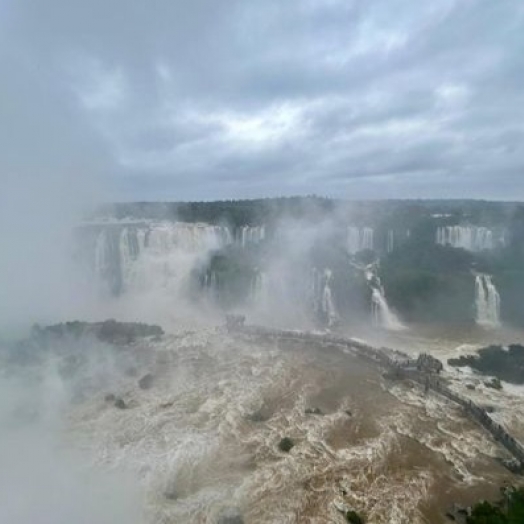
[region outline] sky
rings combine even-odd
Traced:
[[[207,200],[305,194],[316,194],[341,198],[474,198],[524,200],[524,2],[513,0],[231,0],[0,0],[0,177],[22,181],[21,187],[38,187],[51,179],[64,195],[96,189],[105,200]]]

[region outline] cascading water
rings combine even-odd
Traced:
[[[321,302],[323,311],[326,316],[327,320],[328,326],[331,327],[338,321],[339,317],[334,304],[331,287],[332,273],[329,269],[326,269],[324,273],[324,285],[322,293],[322,298]]]
[[[390,309],[385,296],[385,292],[379,277],[377,276],[375,268],[369,265],[366,269],[366,278],[372,290],[371,300],[372,314],[372,321],[374,326],[383,328],[389,330],[398,331],[406,328],[400,321],[396,314]]]
[[[236,240],[242,247],[246,247],[250,244],[257,244],[265,240],[266,235],[265,226],[241,226],[237,231],[236,236]]]
[[[496,327],[500,325],[500,296],[494,284],[490,275],[482,274],[475,275],[475,297],[476,319],[477,324],[487,327]]]
[[[475,226],[461,226],[457,225],[453,226],[438,227],[437,231],[436,240],[439,245],[448,245],[455,248],[461,248],[470,251],[474,251],[492,250],[498,247],[503,247],[505,244],[505,233],[500,231],[495,231],[485,227]]]
[[[94,259],[94,271],[101,288],[117,295],[127,291],[146,290],[157,288],[168,288],[174,291],[187,281],[196,261],[206,256],[211,250],[220,248],[232,242],[231,232],[226,227],[201,224],[163,222],[147,223],[124,224],[114,223],[104,225],[96,237]]]
[[[347,246],[349,254],[354,254],[364,250],[374,250],[374,229],[367,227],[361,228],[354,226],[349,226],[347,232]]]
[[[250,292],[251,296],[251,300],[254,306],[260,309],[265,309],[267,305],[268,299],[268,287],[267,276],[264,272],[257,270],[251,282],[251,287]]]
[[[387,234],[387,253],[391,253],[395,248],[395,233],[393,230],[389,230]]]
[[[311,287],[310,291],[313,309],[317,316],[329,327],[334,326],[339,321],[339,316],[335,306],[331,287],[332,277],[332,272],[327,268],[322,272],[313,267],[311,275]]]

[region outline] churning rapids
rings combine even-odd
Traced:
[[[94,472],[117,472],[133,483],[132,495],[110,483],[104,491],[119,494],[115,503],[132,498],[133,506],[126,517],[93,515],[85,522],[139,524],[344,523],[344,511],[354,509],[371,523],[388,524],[444,523],[446,508],[455,502],[467,505],[481,498],[494,496],[505,481],[514,482],[514,476],[495,459],[508,456],[483,429],[472,422],[451,402],[407,382],[389,381],[376,366],[338,348],[293,341],[270,342],[227,332],[213,300],[221,289],[214,271],[201,274],[202,301],[190,303],[183,300],[193,271],[216,248],[232,245],[243,254],[266,239],[265,227],[243,227],[233,233],[221,226],[151,223],[92,224],[84,229],[78,256],[90,269],[88,285],[101,291],[106,300],[96,309],[99,315],[162,323],[167,334],[113,345],[88,338],[67,339],[30,364],[12,363],[0,350],[0,389],[6,382],[31,380],[31,393],[11,398],[10,405],[0,402],[0,421],[16,435],[27,425],[43,424],[65,450]],[[349,257],[347,265],[358,271],[369,292],[369,325],[353,323],[349,335],[365,337],[371,345],[388,345],[414,355],[427,351],[443,361],[495,341],[504,343],[505,329],[500,321],[500,296],[489,274],[470,273],[475,286],[476,325],[471,333],[445,339],[434,333],[418,333],[415,325],[406,326],[390,307],[375,265],[359,265]],[[336,301],[337,284],[330,269],[324,266],[299,268],[307,248],[300,247],[250,275],[250,304],[254,319],[302,327],[311,326],[299,315],[287,317],[291,311],[311,308],[327,327],[343,333]],[[482,377],[445,365],[443,375],[455,391],[495,410],[492,418],[508,429],[515,438],[524,441],[522,389],[505,384],[502,390],[489,389]],[[438,243],[469,242],[472,250],[494,244],[493,233],[454,229],[439,232]],[[375,241],[372,228],[347,228],[347,255],[374,247]],[[385,251],[390,251],[401,236],[389,231]],[[285,436],[295,444],[287,453],[278,447]],[[31,456],[47,454],[31,441]],[[507,342],[521,342],[522,334],[510,333]],[[0,460],[16,454],[4,446]]]
[[[503,453],[483,430],[464,418],[459,409],[444,399],[403,383],[387,382],[375,367],[335,348],[319,348],[291,342],[269,343],[234,337],[221,328],[201,328],[190,330],[173,329],[160,339],[147,338],[122,347],[81,345],[80,351],[89,352],[82,368],[71,372],[71,353],[52,353],[53,381],[43,383],[67,399],[62,438],[98,470],[125,470],[139,480],[144,496],[144,523],[196,523],[241,522],[250,523],[345,522],[339,508],[353,508],[366,515],[369,523],[445,523],[444,509],[453,502],[469,503],[481,496],[489,496],[512,475],[492,458]],[[478,402],[484,401],[501,408],[498,416],[512,423],[516,438],[524,436],[524,429],[516,422],[522,414],[517,391],[497,392],[483,388],[479,379],[475,393]],[[296,445],[288,454],[279,450],[278,442],[287,435]],[[18,407],[17,415],[27,413],[28,405]],[[456,387],[463,387],[465,381],[455,378]],[[244,520],[223,520],[236,514]]]

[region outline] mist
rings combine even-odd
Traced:
[[[71,444],[68,415],[81,398],[102,388],[114,387],[118,383],[122,368],[110,347],[104,347],[94,340],[72,340],[57,341],[47,350],[37,344],[23,350],[22,346],[10,347],[4,344],[0,348],[0,458],[2,465],[0,476],[0,521],[7,523],[28,524],[32,523],[45,524],[93,523],[140,523],[142,514],[141,491],[135,477],[121,468],[111,470],[93,466],[90,457]],[[79,359],[80,364],[72,367],[71,360]]]
[[[99,0],[0,0],[0,435],[0,524],[37,524],[258,524],[347,521],[353,512],[377,524],[439,522],[446,506],[464,504],[515,478],[498,455],[499,444],[442,400],[440,381],[465,399],[460,406],[482,405],[482,413],[524,443],[524,314],[524,205],[514,201],[524,198],[523,7],[512,0],[430,0],[416,3],[403,0],[247,2]],[[422,393],[420,375],[429,361],[431,378]],[[488,364],[476,359],[487,348]],[[389,357],[402,359],[397,370]]]
[[[0,325],[3,331],[26,329],[34,322],[48,322],[62,318],[74,316],[75,312],[86,311],[90,297],[88,288],[82,288],[78,270],[72,259],[72,228],[81,218],[83,213],[93,204],[96,188],[87,181],[64,174],[48,174],[44,171],[36,174],[3,174],[0,213],[0,234],[3,240],[2,255],[0,259],[0,287],[2,294],[0,301]]]

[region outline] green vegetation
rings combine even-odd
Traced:
[[[348,523],[353,524],[364,524],[365,521],[363,519],[358,513],[352,510],[351,510],[346,513],[346,519]]]
[[[486,501],[481,502],[475,505],[472,509],[471,514],[467,519],[467,524],[520,524],[524,523],[524,488],[509,488],[502,491],[502,499],[493,504]]]
[[[288,437],[285,437],[280,440],[278,447],[282,452],[289,452],[295,445],[292,439]]]
[[[302,258],[303,270],[330,268],[333,274],[333,291],[335,303],[342,319],[357,323],[369,320],[370,292],[361,272],[350,267],[350,258],[346,252],[347,238],[345,226],[373,227],[375,251],[366,250],[351,257],[351,261],[362,266],[380,259],[379,273],[389,303],[406,322],[420,322],[468,324],[474,321],[475,314],[474,305],[475,289],[472,271],[490,274],[502,298],[501,315],[503,322],[524,327],[524,318],[521,313],[524,288],[524,206],[519,204],[461,200],[348,202],[313,196],[206,202],[150,202],[113,204],[98,211],[97,216],[143,220],[176,220],[227,225],[235,236],[241,226],[266,225],[267,242],[241,250],[229,247],[217,252],[208,265],[195,272],[195,291],[208,284],[213,273],[217,301],[225,308],[239,306],[248,301],[259,271],[263,271],[269,255],[279,249],[278,243],[273,244],[275,228],[284,220],[296,220],[307,225],[318,225],[329,221],[335,226],[328,238],[318,238],[310,252]],[[493,251],[471,253],[465,250],[435,244],[437,227],[460,225],[476,225],[505,230],[506,247]],[[122,278],[116,268],[109,268],[107,277],[113,294],[118,294],[122,287]],[[118,249],[118,236],[115,232],[111,237],[110,249]]]
[[[390,304],[408,321],[417,322],[472,322],[474,317],[472,306],[474,299],[474,281],[471,274],[471,269],[474,263],[474,255],[464,250],[439,245],[428,241],[426,236],[414,236],[399,249],[395,250],[383,260],[380,271]],[[434,234],[430,237],[434,240]]]
[[[105,321],[92,323],[80,321],[72,321],[44,327],[37,325],[33,326],[32,331],[32,336],[40,342],[52,341],[56,338],[69,337],[93,336],[104,342],[129,344],[139,338],[148,337],[158,337],[164,334],[163,329],[159,326],[133,322],[117,322],[113,318]]]
[[[491,346],[479,350],[477,355],[470,355],[448,360],[448,364],[457,367],[463,367],[468,366],[485,375],[493,375],[497,377],[485,385],[497,389],[501,389],[500,379],[511,383],[520,384],[524,384],[524,346],[513,344],[506,349],[500,346]]]

